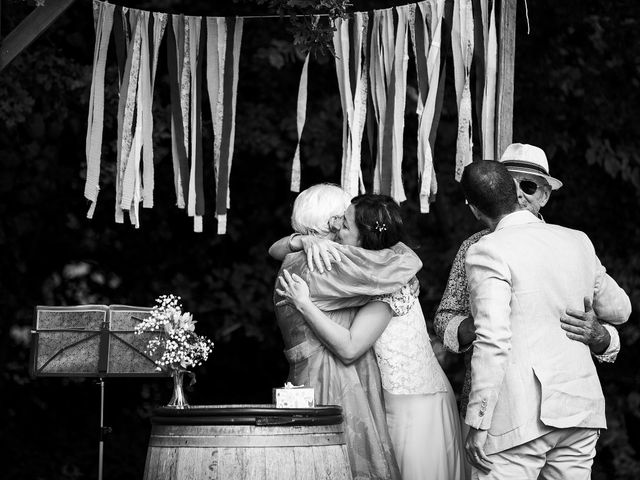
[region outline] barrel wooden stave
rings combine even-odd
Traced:
[[[229,426],[201,425],[153,425],[145,471],[145,480],[273,480],[299,479],[328,480],[350,480],[351,476],[342,425],[310,426],[279,426],[259,427],[248,425]]]

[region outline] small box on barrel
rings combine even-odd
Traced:
[[[288,381],[283,388],[273,388],[273,402],[277,408],[311,408],[315,407],[314,387],[296,386],[293,385]]]

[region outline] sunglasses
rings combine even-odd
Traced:
[[[535,194],[539,187],[539,186],[536,182],[529,180],[521,180],[519,183],[520,188],[524,193],[528,195],[531,195]]]

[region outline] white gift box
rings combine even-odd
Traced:
[[[294,386],[288,382],[284,388],[273,388],[273,402],[277,408],[311,408],[315,407],[314,387]]]

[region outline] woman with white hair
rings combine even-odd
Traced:
[[[399,244],[389,249],[374,251],[334,245],[329,256],[337,256],[340,260],[328,272],[311,271],[304,253],[289,255],[292,251],[302,249],[302,241],[309,245],[332,239],[341,224],[350,199],[344,191],[335,185],[323,184],[311,187],[300,194],[294,204],[292,223],[296,233],[277,242],[269,249],[272,255],[283,260],[282,268],[295,273],[308,282],[313,298],[332,321],[348,328],[361,305],[366,303],[370,295],[391,293],[409,281],[422,266],[418,257],[405,245]],[[289,381],[295,384],[314,387],[316,404],[342,405],[347,446],[353,479],[400,479],[385,419],[380,376],[373,351],[366,352],[356,361],[348,365],[344,363],[323,345],[297,309],[291,305],[282,303],[283,297],[275,293],[274,298],[276,315],[285,345],[285,354],[290,365]]]

